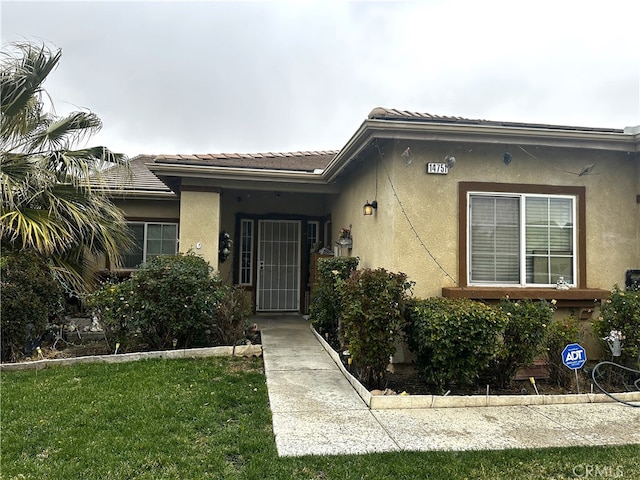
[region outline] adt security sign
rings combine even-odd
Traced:
[[[575,370],[581,368],[585,363],[587,359],[586,357],[586,353],[583,347],[576,343],[567,345],[562,352],[562,360],[564,365],[571,369]]]

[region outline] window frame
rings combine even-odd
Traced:
[[[148,255],[148,229],[149,225],[172,226],[176,226],[175,253],[172,255],[176,255],[179,251],[179,222],[175,221],[151,220],[152,221],[140,220],[127,220],[126,222],[128,227],[131,225],[143,225],[143,235],[142,262],[135,266],[129,266],[124,264],[124,257],[122,268],[124,270],[137,270],[149,260]],[[127,254],[124,252],[123,256]],[[153,256],[159,256],[158,254]]]
[[[519,288],[529,289],[536,288],[549,288],[549,284],[522,284],[470,283],[469,265],[470,259],[469,214],[470,205],[469,200],[471,194],[500,195],[512,194],[518,196],[534,195],[543,196],[573,197],[574,222],[574,282],[572,286],[581,289],[586,288],[586,253],[585,186],[559,186],[524,184],[511,184],[480,182],[459,182],[459,277],[460,287],[484,288],[483,287],[508,289]],[[520,271],[521,279],[526,279],[526,272]],[[525,222],[521,219],[521,228]],[[521,265],[526,260],[521,258]]]
[[[467,284],[474,287],[490,286],[495,287],[549,287],[556,286],[555,282],[533,282],[526,281],[529,275],[528,266],[529,258],[545,258],[549,262],[551,258],[562,258],[562,256],[554,255],[550,251],[545,255],[529,254],[527,228],[528,228],[527,209],[528,202],[535,199],[554,200],[569,200],[571,204],[571,254],[565,256],[571,259],[571,280],[566,283],[571,287],[576,287],[577,257],[577,235],[575,222],[576,218],[576,207],[577,199],[575,195],[544,194],[536,193],[502,192],[468,191],[467,196],[467,209],[471,212],[471,204],[473,199],[485,198],[494,200],[501,198],[515,200],[517,205],[517,234],[519,243],[517,254],[518,261],[517,272],[518,281],[485,281],[472,279],[472,245],[473,218],[469,218],[467,224],[467,243],[468,247],[467,266]],[[551,264],[547,263],[547,270]],[[544,227],[549,228],[548,223]],[[545,272],[545,276],[550,275]]]
[[[254,254],[255,232],[255,222],[253,219],[245,218],[240,218],[239,239],[239,243],[238,256],[239,260],[238,269],[238,284],[242,286],[253,286],[254,282]],[[248,235],[248,249],[244,249],[244,224],[250,225],[250,235]],[[245,253],[248,255],[249,263],[248,267],[243,267],[242,263]],[[248,282],[243,281],[243,271],[248,272],[249,279]]]

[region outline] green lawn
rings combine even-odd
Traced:
[[[640,478],[640,446],[468,452],[406,452],[350,456],[278,458],[271,427],[271,417],[261,359],[211,358],[194,360],[149,360],[124,364],[93,364],[53,368],[44,371],[6,372],[1,373],[1,479],[7,479],[247,479],[416,479],[429,478],[510,479],[587,478],[585,466],[597,467],[611,478]]]

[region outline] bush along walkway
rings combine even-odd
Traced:
[[[640,444],[640,428],[629,429],[629,425],[639,425],[638,410],[615,403],[498,406],[457,408],[407,408],[370,410],[313,333],[307,321],[300,316],[260,317],[265,368],[277,448],[280,456],[294,456],[314,454],[346,454],[408,450],[461,450]]]

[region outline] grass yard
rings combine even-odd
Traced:
[[[640,446],[465,452],[405,452],[350,456],[278,458],[271,426],[271,417],[261,359],[211,358],[192,360],[148,360],[124,364],[93,364],[53,368],[41,371],[5,372],[1,374],[1,479],[12,479],[390,479],[512,479],[589,478],[600,472],[599,478],[640,478]]]

